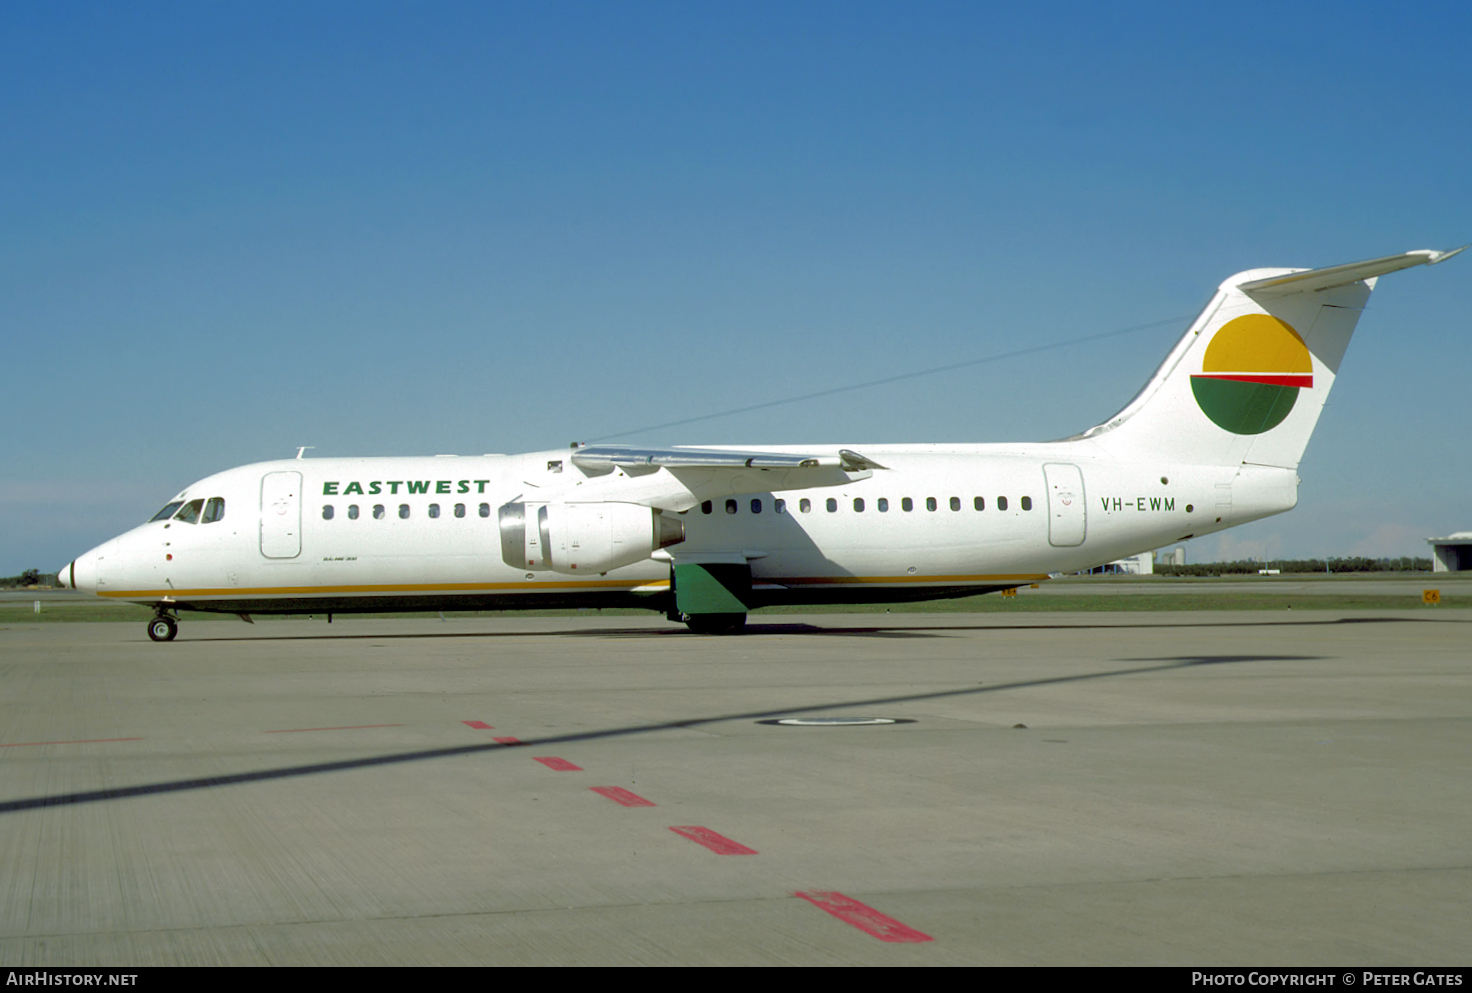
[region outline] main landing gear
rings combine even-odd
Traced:
[[[148,624],[147,631],[150,638],[156,642],[165,642],[174,640],[178,631],[177,620],[172,616],[161,611]]]
[[[744,628],[747,615],[743,613],[711,613],[709,614],[683,614],[682,618],[691,632],[702,634],[740,634]]]

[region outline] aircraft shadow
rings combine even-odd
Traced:
[[[1193,620],[1122,623],[1089,623],[1074,621],[1022,624],[1011,622],[939,625],[910,625],[820,626],[804,622],[784,623],[780,622],[748,623],[741,637],[768,635],[905,637],[942,637],[948,632],[983,631],[1131,630],[1180,628],[1340,626],[1362,624],[1432,623],[1437,624],[1472,624],[1472,620],[1446,617],[1399,617],[1377,616],[1312,619],[1199,621]],[[559,637],[588,638],[723,638],[732,636],[699,634],[674,626],[667,628],[632,629],[624,628],[592,628],[576,630],[466,631],[374,633],[317,633],[231,637],[227,636],[188,638],[192,642],[225,643],[263,641],[342,640],[379,640],[457,638]]]
[[[368,640],[375,641],[455,638],[492,639],[515,637],[544,638],[553,637],[600,638],[662,638],[667,637],[722,638],[726,635],[696,634],[685,629],[673,627],[668,629],[593,628],[576,630],[487,631],[467,631],[325,634],[273,635],[234,637],[225,636],[190,638],[189,642],[236,643],[267,641]],[[899,638],[916,638],[941,637],[925,628],[894,628],[871,627],[823,628],[808,624],[747,625],[746,634],[788,634],[856,636]],[[939,633],[946,628],[934,628]]]
[[[1200,666],[1277,661],[1313,661],[1329,657],[1312,655],[1221,655],[1118,660],[1157,663],[1122,669],[919,693],[841,701],[828,704],[742,712],[531,738],[513,744],[487,743],[394,753],[353,759],[289,766],[230,774],[28,798],[0,802],[0,814],[161,794],[168,794],[446,758],[481,753],[501,753],[522,748],[636,736],[740,720],[769,719],[859,707],[875,707],[1093,681],[1182,670]]]

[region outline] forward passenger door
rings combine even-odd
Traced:
[[[260,546],[263,557],[274,559],[296,558],[301,553],[301,473],[294,471],[277,471],[268,473],[262,478],[261,496]]]

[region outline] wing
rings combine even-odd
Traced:
[[[848,449],[841,449],[835,454],[798,454],[720,449],[678,448],[657,449],[615,445],[579,448],[570,456],[573,463],[591,474],[606,473],[617,467],[636,471],[641,468],[698,469],[721,469],[742,468],[775,469],[838,467],[851,472],[884,467]]]
[[[740,494],[840,486],[871,476],[873,470],[887,468],[849,449],[800,453],[712,448],[641,448],[609,445],[579,448],[569,456],[585,478],[557,496],[569,502],[604,500],[634,503],[664,510],[684,511],[712,499]]]

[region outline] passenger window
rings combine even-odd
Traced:
[[[1030,496],[1023,496],[1020,501],[1022,510],[1029,511],[1032,509],[1032,500]]]
[[[349,519],[354,520],[359,519],[359,506],[354,504],[355,505],[349,505],[347,515]]]
[[[774,499],[774,512],[778,514],[785,514],[786,503],[784,499]]]
[[[458,503],[454,505],[454,516],[457,518],[464,518],[466,515],[466,505]]]
[[[385,507],[382,505],[374,505],[372,515],[375,520],[382,520],[385,516]]]
[[[400,505],[399,504],[398,515],[401,519],[408,519],[410,516],[410,507],[406,504]]]
[[[799,508],[802,513],[809,513],[811,510],[811,501],[807,498],[801,498],[800,501]]]
[[[863,498],[854,498],[853,503],[853,508],[855,512],[863,512],[865,508],[865,504]]]
[[[936,511],[938,507],[936,498],[932,497],[928,497],[926,500],[926,509],[929,511]]]
[[[952,511],[959,511],[961,508],[961,503],[959,498],[954,496],[949,499],[949,506]]]
[[[711,514],[713,511],[713,501],[708,500],[701,503],[701,509],[703,514]]]
[[[440,515],[440,506],[436,503],[431,503],[428,508],[428,516],[433,519],[437,519]]]
[[[909,512],[913,511],[913,502],[911,498],[908,497],[902,498],[901,507],[904,512]]]
[[[735,499],[727,499],[725,502],[725,509],[727,514],[737,514],[737,503]]]
[[[760,514],[762,511],[762,501],[759,499],[752,499],[750,503],[750,509],[753,514]]]
[[[828,498],[826,501],[826,510],[831,513],[836,512],[837,508],[837,502],[835,498]]]
[[[197,523],[202,510],[204,501],[201,499],[188,502],[176,515],[174,519],[178,521],[193,524]]]
[[[322,518],[325,520],[332,520],[334,516],[334,509],[333,505],[324,505],[322,508]]]
[[[168,504],[149,520],[152,522],[156,522],[170,519],[182,504],[182,501],[176,501]]]
[[[877,502],[877,510],[882,513],[889,511],[889,503],[887,498],[879,498]]]
[[[973,506],[976,511],[984,511],[985,507],[984,497],[976,496],[973,501]]]
[[[1008,509],[1008,502],[1006,496],[999,496],[996,500],[997,509],[1004,511]]]
[[[212,523],[222,519],[225,511],[225,499],[216,497],[208,499],[201,519],[202,523]]]
[[[479,504],[479,516],[483,518],[489,518],[491,507],[486,503]]]

